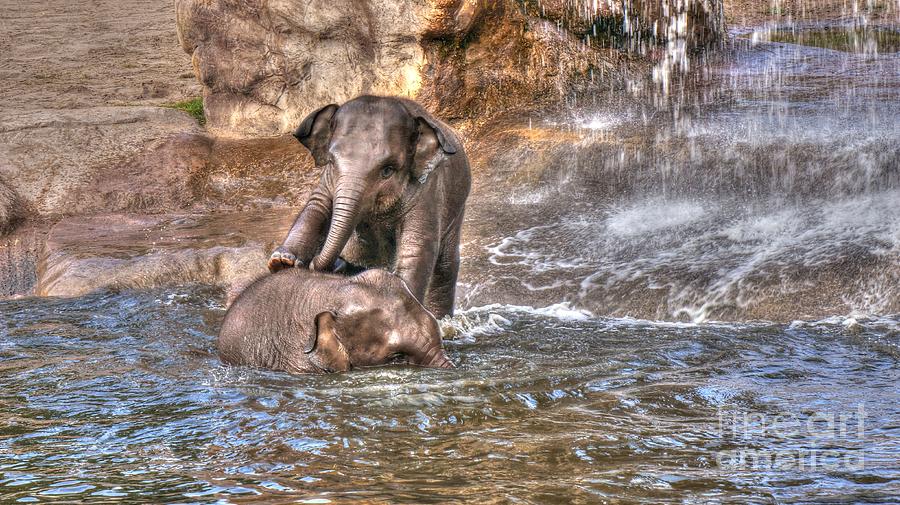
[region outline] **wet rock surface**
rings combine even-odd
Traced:
[[[229,293],[235,292],[266,271],[266,261],[275,241],[284,235],[295,217],[292,212],[269,212],[233,214],[106,215],[63,219],[50,230],[37,269],[36,295],[45,296],[78,296],[101,290],[139,289],[162,285],[182,285],[199,284],[219,287]]]
[[[19,227],[13,232],[0,236],[0,297],[14,297],[31,295],[36,281],[36,269],[45,238],[50,226],[46,223],[30,223]]]
[[[204,170],[194,180],[194,189],[197,200],[207,207],[222,207],[232,209],[246,209],[289,206],[299,210],[305,202],[308,191],[319,179],[320,171],[315,169],[312,158],[307,150],[291,134],[273,137],[246,139],[216,138],[213,144]]]

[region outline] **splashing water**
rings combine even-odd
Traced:
[[[563,301],[596,314],[696,321],[764,319],[768,320],[819,319],[838,314],[892,315],[900,312],[900,122],[900,53],[892,52],[891,37],[872,35],[864,45],[838,40],[851,50],[834,50],[798,37],[789,44],[772,36],[783,17],[760,28],[737,28],[737,33],[770,34],[747,42],[738,37],[725,55],[702,57],[677,80],[677,91],[660,103],[656,86],[643,87],[645,100],[604,97],[573,112],[572,128],[581,140],[552,150],[545,171],[532,177],[536,184],[513,189],[504,199],[517,205],[500,207],[487,191],[476,195],[469,219],[479,231],[465,249],[471,262],[464,272],[463,304],[481,305],[498,301],[539,306]],[[879,13],[872,9],[838,10],[833,32],[845,36],[865,25],[868,34],[897,33],[895,12],[890,6]],[[794,28],[828,21],[823,13],[821,19],[788,20]],[[529,160],[513,153],[498,162],[528,166]],[[503,225],[485,225],[479,198],[493,220]]]
[[[839,311],[884,314],[900,312],[900,284],[896,267],[900,262],[900,191],[888,191],[845,201],[823,201],[792,205],[776,202],[761,202],[751,205],[719,200],[697,201],[651,199],[593,214],[563,215],[561,225],[543,225],[523,230],[489,247],[489,262],[516,276],[535,297],[546,300],[540,293],[550,289],[550,300],[568,288],[578,293],[569,300],[598,314],[637,314],[656,318],[685,317],[690,320],[763,318],[788,320],[803,315],[789,300],[802,300],[801,311],[820,316]],[[853,272],[867,272],[853,282],[841,283],[842,276],[853,277]],[[871,275],[882,271],[883,280]]]
[[[643,503],[679,503],[708,500],[732,503],[853,499],[890,500],[900,476],[895,464],[900,421],[896,398],[900,344],[888,321],[858,319],[847,325],[843,319],[786,325],[657,323],[631,319],[604,319],[561,305],[544,309],[499,305],[466,310],[448,323],[462,329],[446,347],[459,368],[449,371],[386,367],[328,376],[302,377],[222,366],[214,355],[214,335],[223,313],[218,292],[180,290],[95,295],[69,300],[48,299],[0,301],[0,492],[0,501],[178,502],[211,503],[248,501],[326,503],[354,500],[420,503],[493,500],[523,502],[621,500]],[[827,439],[804,423],[829,414],[848,417],[846,434]],[[757,424],[787,414],[796,416],[800,432],[786,438]],[[774,465],[771,455],[796,459]],[[757,458],[757,463],[740,463],[739,455]],[[837,462],[820,459],[840,450]]]

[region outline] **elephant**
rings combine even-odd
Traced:
[[[224,363],[270,369],[297,374],[342,372],[355,368],[401,362],[427,367],[454,368],[441,346],[441,331],[437,321],[411,293],[399,277],[385,270],[371,269],[351,277],[343,275],[293,268],[265,275],[247,287],[234,301],[225,314],[217,343],[220,357]]]
[[[452,314],[460,259],[459,243],[465,203],[472,185],[468,159],[455,132],[415,102],[408,99],[363,95],[341,105],[329,104],[309,114],[293,134],[311,153],[317,167],[322,167],[322,175],[284,241],[270,256],[268,267],[273,272],[290,267],[306,267],[318,271],[332,271],[337,260],[365,268],[386,268],[396,273],[406,282],[414,296],[438,318]]]

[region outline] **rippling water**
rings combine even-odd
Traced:
[[[97,295],[76,299],[25,299],[0,302],[0,502],[60,499],[202,502],[340,502],[346,499],[440,504],[459,499],[477,502],[564,503],[620,499],[647,503],[804,501],[808,500],[894,502],[900,485],[900,410],[897,387],[900,378],[900,320],[887,318],[857,321],[838,318],[817,323],[771,324],[689,324],[601,318],[560,305],[539,309],[501,305],[471,309],[455,317],[447,328],[457,336],[446,344],[458,369],[445,371],[392,367],[361,370],[342,375],[298,377],[220,365],[214,353],[214,336],[223,313],[219,292],[181,290]],[[796,416],[797,433],[780,433],[771,429],[776,415]],[[761,459],[740,463],[739,456],[779,455],[779,469]],[[826,430],[830,414],[847,433]]]

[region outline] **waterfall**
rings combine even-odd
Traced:
[[[535,182],[506,195],[507,218],[517,224],[517,231],[487,238],[484,244],[486,270],[466,301],[475,304],[500,296],[537,305],[564,301],[594,313],[680,320],[815,319],[837,314],[900,314],[900,111],[900,36],[897,9],[888,3],[876,10],[871,2],[850,2],[828,16],[818,2],[772,2],[767,12],[745,26],[732,25],[724,51],[689,51],[684,13],[698,5],[714,13],[707,2],[664,2],[661,28],[648,35],[629,22],[629,13],[643,6],[637,1],[618,4],[625,28],[634,38],[633,48],[657,59],[648,79],[636,78],[630,93],[599,93],[574,100],[569,119],[548,119],[554,128],[566,128],[580,140],[554,146]],[[513,153],[504,162],[522,166]]]

